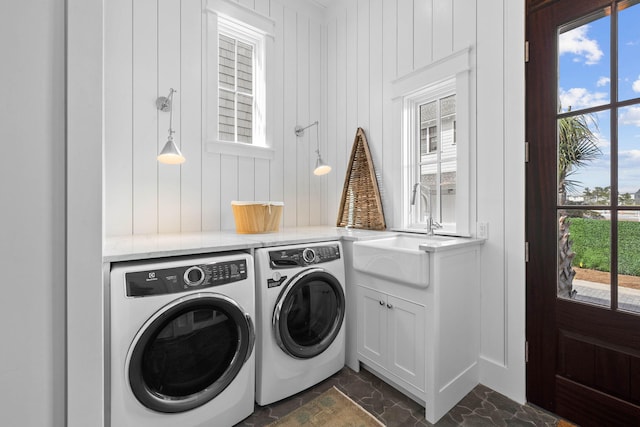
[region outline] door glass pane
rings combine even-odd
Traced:
[[[627,311],[640,312],[640,211],[635,210],[633,211],[618,211],[618,305],[619,309]]]
[[[620,101],[640,97],[640,24],[640,1],[634,0],[620,3],[618,7],[620,11],[618,15],[618,66],[619,80],[618,97]]]
[[[226,313],[213,309],[200,309],[188,311],[168,322],[159,332],[156,338],[149,343],[144,352],[142,364],[142,374],[146,385],[152,393],[177,398],[192,395],[205,389],[215,382],[228,368],[236,353],[239,343],[238,326]]]
[[[603,10],[580,21],[561,28],[558,40],[558,103],[558,112],[574,111],[595,106],[607,104],[611,100],[610,89],[610,17]]]
[[[339,316],[339,308],[341,304],[335,291],[329,283],[321,280],[312,280],[298,287],[290,293],[283,306],[287,308],[287,329],[295,343],[301,346],[314,346],[333,333],[336,325],[336,320]]]
[[[611,165],[610,152],[610,116],[609,111],[570,116],[558,118],[558,205],[588,205],[605,206],[610,204],[610,169]]]
[[[621,206],[640,205],[640,104],[619,109],[618,124],[618,183],[619,189],[618,204]]]
[[[610,307],[611,295],[611,280],[610,271],[611,259],[610,244],[611,240],[610,235],[611,226],[609,210],[596,211],[586,211],[577,209],[558,211],[558,274],[557,295],[561,298],[569,298],[588,303]]]

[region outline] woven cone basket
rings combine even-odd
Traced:
[[[379,189],[367,140],[363,128],[358,128],[356,133],[344,184],[337,222],[338,227],[349,227],[374,230],[385,230],[386,228]]]

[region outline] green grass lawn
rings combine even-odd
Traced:
[[[573,261],[573,266],[584,268],[610,272],[610,222],[606,220],[579,218],[570,218],[570,238],[573,243],[572,248],[576,255]],[[619,233],[618,250],[618,274],[640,276],[640,222],[618,222]]]

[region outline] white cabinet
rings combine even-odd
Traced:
[[[348,269],[346,285],[350,312],[357,315],[348,317],[347,365],[357,371],[361,365],[424,406],[426,420],[434,424],[479,383],[480,325],[480,297],[479,286],[481,241],[475,239],[431,238],[433,243],[423,255],[429,259],[421,273],[428,277],[421,281],[406,280],[407,275],[400,270],[413,260],[405,256],[407,251],[414,254],[419,252],[405,247],[409,238],[389,239],[373,244],[361,241],[347,247],[348,260],[353,268]],[[430,238],[414,237],[415,240],[426,241]]]
[[[364,363],[390,374],[394,379],[406,388],[415,388],[414,393],[424,392],[425,378],[425,307],[398,297],[359,285],[357,292],[358,297],[358,355]]]

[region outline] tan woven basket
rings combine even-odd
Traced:
[[[254,234],[274,232],[278,232],[283,210],[284,202],[277,202],[269,201],[265,202],[245,201],[233,201],[231,202],[236,228],[236,232],[240,234]]]
[[[376,230],[385,230],[386,226],[382,206],[378,185],[367,140],[363,128],[358,128],[355,138],[345,179],[340,207],[338,213],[337,226]]]

